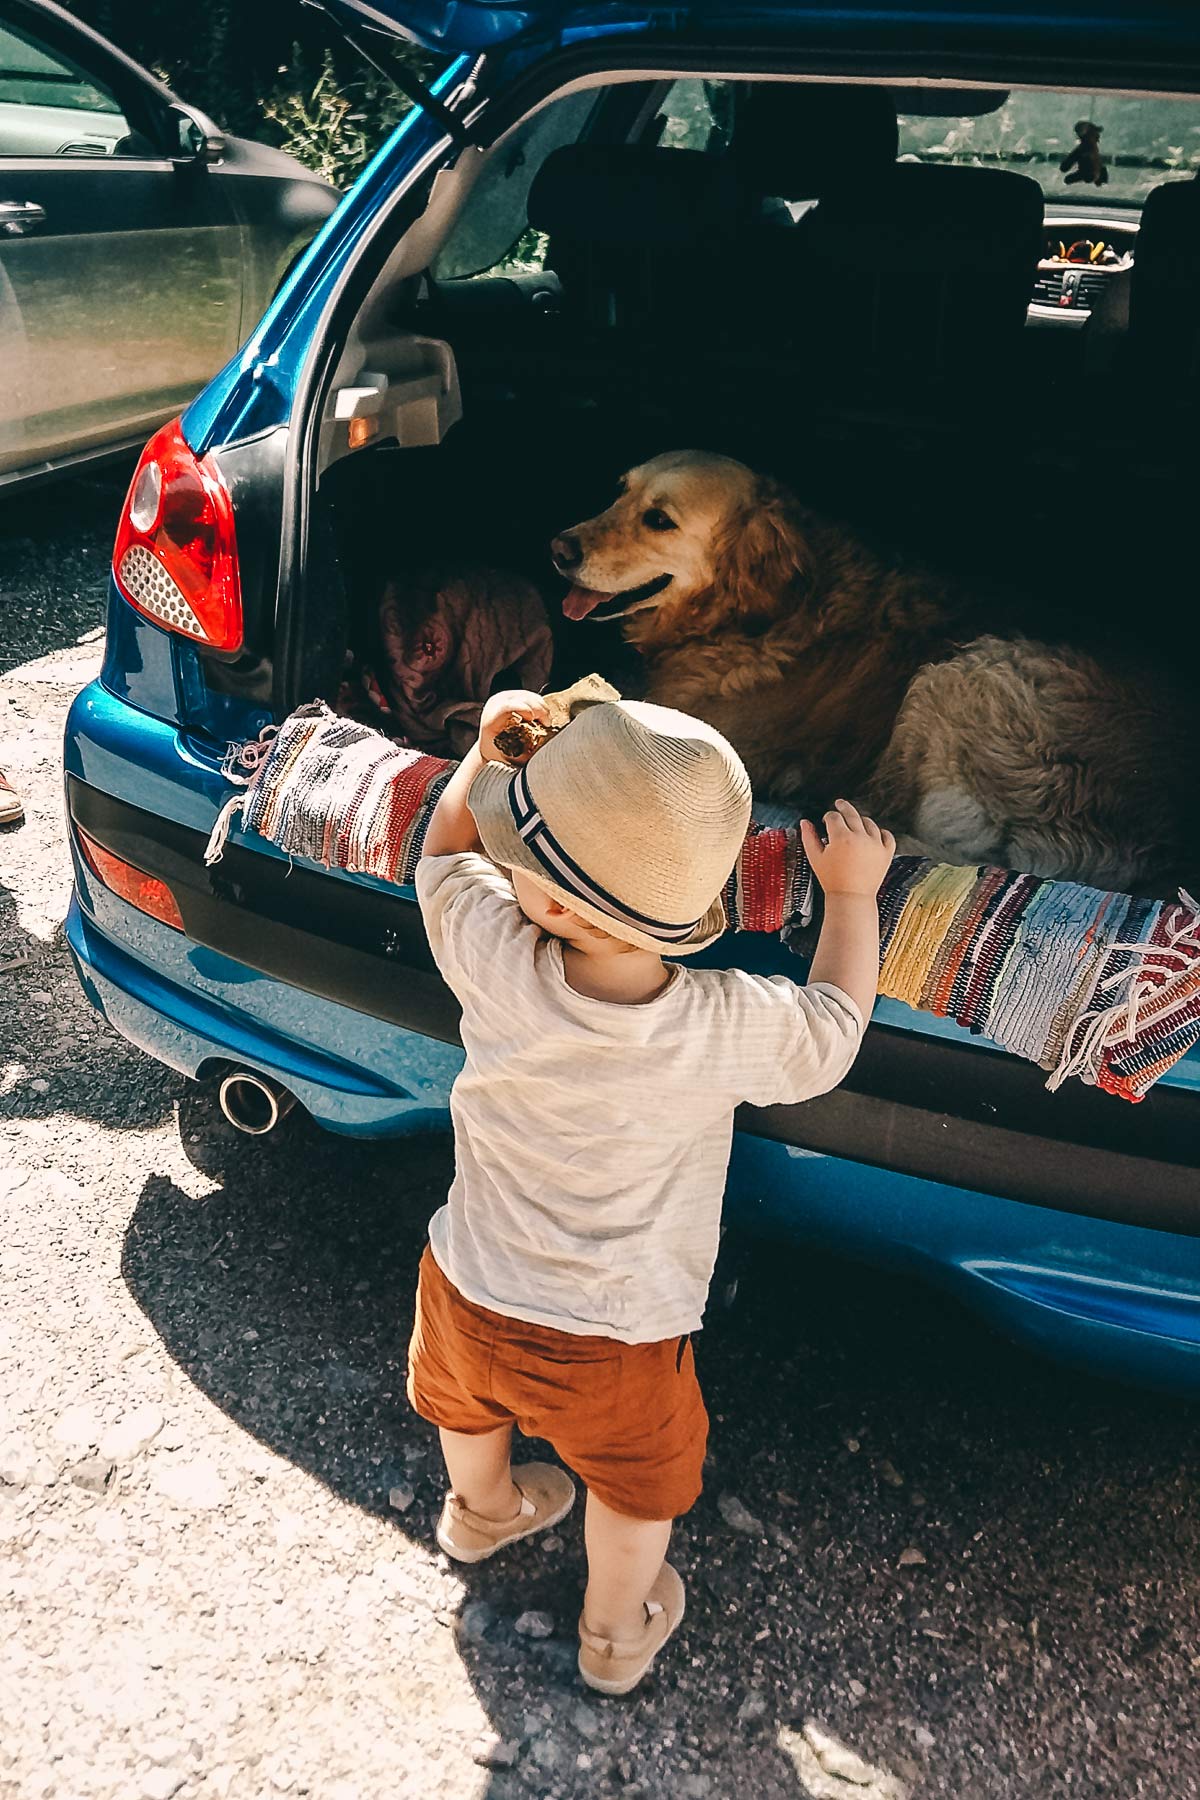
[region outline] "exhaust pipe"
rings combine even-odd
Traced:
[[[249,1135],[264,1135],[270,1133],[296,1104],[295,1096],[268,1078],[245,1069],[232,1072],[222,1079],[218,1096],[220,1108],[227,1121],[238,1130]]]

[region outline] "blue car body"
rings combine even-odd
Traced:
[[[1183,1168],[1178,1148],[1200,1119],[1200,1059],[1189,1057],[1163,1080],[1133,1138],[1108,1122],[1134,1109],[1089,1093],[1078,1143],[1045,1123],[1068,1100],[1042,1095],[1037,1070],[1014,1065],[951,1024],[881,1001],[869,1038],[903,1046],[915,1094],[880,1079],[833,1098],[844,1110],[799,1109],[812,1120],[753,1120],[737,1136],[729,1184],[730,1219],[897,1269],[943,1285],[1011,1335],[1056,1355],[1123,1378],[1200,1389],[1200,1241],[1186,1199],[1200,1203],[1200,1173]],[[251,919],[239,954],[140,912],[98,880],[75,840],[75,890],[66,933],[85,991],[110,1022],[148,1053],[193,1078],[235,1066],[263,1072],[292,1091],[322,1126],[354,1136],[398,1135],[446,1127],[448,1095],[462,1056],[432,998],[429,1030],[419,1028],[433,979],[426,967],[411,979],[418,1029],[321,992],[322,941],[292,906],[275,963],[255,947]],[[401,30],[447,58],[432,92],[468,112],[479,96],[496,98],[577,47],[627,49],[643,37],[712,43],[816,43],[856,51],[925,48],[936,69],[998,48],[1020,62],[1075,49],[1154,75],[1200,68],[1200,24],[1191,5],[1093,3],[1055,6],[873,5],[473,5],[424,0],[345,4],[341,11]],[[237,902],[238,868],[282,879],[289,871],[269,843],[232,836],[233,876],[205,875],[196,854],[229,790],[220,770],[226,743],[253,737],[273,717],[270,703],[210,686],[202,649],[133,610],[113,582],[103,672],[73,702],[64,757],[72,822],[139,866],[139,833],[165,821],[171,840],[155,870],[189,884],[196,918],[228,879],[227,905]],[[281,592],[287,578],[287,485],[297,480],[295,422],[347,273],[383,211],[402,212],[413,179],[450,149],[443,119],[415,107],[314,242],[243,350],[186,411],[181,429],[194,452],[225,455],[237,504],[239,453],[269,461],[283,503]],[[347,889],[405,913],[411,939],[412,893],[364,878],[313,870],[304,876],[336,901]],[[726,939],[710,957],[794,972],[797,964],[778,943]],[[1013,1088],[999,1124],[990,1081]],[[974,1083],[969,1101],[953,1094],[966,1065]],[[1088,1157],[1104,1173],[1089,1204]],[[1156,1203],[1168,1175],[1175,1200]]]

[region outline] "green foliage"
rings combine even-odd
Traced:
[[[360,81],[342,82],[330,51],[324,52],[319,73],[310,87],[297,89],[293,69],[303,68],[299,45],[294,50],[292,68],[280,70],[281,79],[270,96],[262,102],[263,116],[277,127],[279,146],[337,187],[348,185],[412,105],[394,86],[370,70]]]
[[[548,236],[531,226],[526,229],[512,249],[496,267],[516,271],[540,271],[544,268],[548,241]]]

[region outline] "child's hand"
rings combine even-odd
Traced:
[[[495,736],[511,723],[514,714],[549,725],[549,711],[541,696],[524,690],[510,690],[490,697],[482,708],[478,741],[461,761],[443,790],[426,831],[422,853],[426,856],[439,856],[480,850],[482,846],[469,804],[471,786],[485,762],[507,761],[495,747]]]
[[[479,734],[479,751],[485,761],[507,761],[495,746],[496,735],[511,724],[513,715],[549,726],[552,717],[543,698],[533,692],[522,690],[508,690],[492,696],[486,701],[482,710]]]
[[[874,899],[896,850],[895,838],[845,800],[837,800],[834,809],[824,815],[827,842],[823,843],[815,825],[807,819],[801,821],[802,844],[817,879],[827,895],[860,895]]]

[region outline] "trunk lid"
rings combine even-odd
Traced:
[[[1130,0],[997,0],[983,9],[966,0],[846,0],[835,6],[815,0],[533,0],[327,0],[330,13],[350,23],[397,35],[441,52],[479,54],[521,44],[541,55],[592,40],[642,36],[787,42],[819,32],[826,44],[859,35],[864,28],[893,39],[914,33],[910,48],[932,41],[992,52],[1003,46],[1039,56],[1083,53],[1089,62],[1110,54],[1164,68],[1194,61],[1200,50],[1200,15],[1191,0],[1153,0],[1140,8]],[[1175,79],[1183,81],[1183,67],[1176,66]]]

